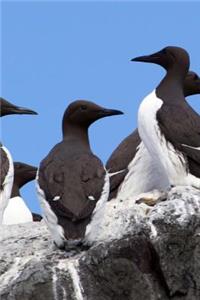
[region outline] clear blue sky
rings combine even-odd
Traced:
[[[165,72],[158,66],[147,64],[131,63],[130,59],[138,55],[149,54],[168,45],[182,46],[188,50],[191,56],[191,68],[200,74],[199,56],[200,52],[199,34],[200,22],[199,14],[200,8],[200,3],[191,1],[185,2],[166,2],[104,1],[100,2],[36,1],[13,2],[3,1],[2,8],[2,66],[1,95],[16,104],[34,109],[38,112],[39,116],[9,116],[2,119],[3,133],[2,142],[8,147],[15,161],[20,161],[38,166],[40,161],[61,138],[61,121],[64,110],[71,101],[78,99],[87,99],[111,108],[121,109],[126,115],[102,119],[90,128],[90,138],[93,151],[105,162],[111,153],[123,138],[127,136],[137,125],[137,109],[142,98],[156,86]],[[39,207],[33,182],[23,188],[22,195],[32,210],[39,211]],[[194,96],[189,99],[192,106],[200,113],[200,96]]]

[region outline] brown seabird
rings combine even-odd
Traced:
[[[4,211],[8,203],[9,197],[10,199],[12,189],[14,173],[14,170],[12,157],[8,149],[0,143],[0,156],[1,164],[0,173],[1,171],[0,178],[0,226],[2,223]],[[9,102],[3,98],[1,96],[0,101],[0,117],[13,114],[29,114],[33,115],[37,114],[36,112],[27,108],[17,106]]]
[[[109,176],[99,158],[92,153],[89,142],[88,131],[89,126],[98,119],[109,116],[122,114],[120,110],[107,109],[89,101],[82,100],[78,100],[69,105],[64,114],[62,124],[63,140],[55,146],[41,163],[39,169],[37,179],[37,191],[44,217],[56,245],[60,248],[69,248],[79,243],[85,239],[86,243],[92,240],[92,232],[98,230],[96,227],[96,221],[102,218],[103,210],[109,194]]]

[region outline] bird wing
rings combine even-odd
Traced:
[[[122,171],[122,172],[110,177],[110,194],[109,199],[111,199],[116,196],[117,190],[120,185],[128,172],[128,166],[134,157],[137,151],[137,148],[141,141],[140,137],[139,136],[137,128],[136,130],[123,140],[119,145],[114,151],[110,157],[106,164],[106,168],[110,174],[115,172]]]
[[[157,119],[162,132],[165,136],[169,142],[173,144],[175,148],[184,153],[188,160],[189,165],[196,163],[200,166],[200,117],[185,101],[182,105],[168,105],[164,104],[157,113]]]
[[[101,195],[104,184],[105,170],[100,160],[92,154],[86,154],[75,156],[68,160],[59,159],[55,152],[50,160],[44,160],[41,164],[39,171],[39,186],[44,191],[46,199],[57,216],[66,217],[74,221],[86,218],[91,215]]]

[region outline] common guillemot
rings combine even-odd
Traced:
[[[132,60],[134,61],[154,63],[162,66],[167,72],[165,76],[156,89],[145,98],[140,105],[138,113],[138,127],[140,136],[151,156],[157,163],[159,170],[168,178],[170,186],[185,185],[189,185],[200,189],[200,117],[185,100],[183,86],[185,77],[188,71],[190,63],[188,53],[183,49],[179,47],[167,47],[152,55],[137,57]]]
[[[87,243],[92,241],[93,230],[97,231],[96,225],[102,216],[104,207],[109,195],[109,176],[99,158],[92,153],[89,142],[88,131],[89,126],[98,119],[109,116],[122,114],[120,110],[107,109],[88,101],[82,100],[78,100],[69,105],[64,114],[62,124],[63,140],[53,148],[47,156],[41,163],[38,172],[36,184],[38,196],[45,220],[55,243],[60,248],[69,248],[84,240]]]
[[[0,225],[2,224],[3,214],[6,207],[8,203],[9,197],[10,199],[12,189],[14,173],[14,170],[12,157],[10,153],[7,148],[0,143],[0,152],[1,166],[0,170],[1,174],[0,179]],[[27,108],[21,107],[19,107],[9,102],[3,98],[1,96],[0,101],[0,117],[1,117],[12,114],[37,114],[36,112]]]
[[[156,171],[156,166],[147,149],[140,143],[144,143],[141,140],[137,129],[135,129],[130,135],[123,140],[113,152],[108,160],[106,164],[106,169],[110,172],[116,172],[120,170],[124,170],[125,171],[115,175],[110,178],[110,191],[109,200],[110,200],[118,196],[118,192],[121,197],[124,194],[131,196],[135,196],[138,194],[144,193],[151,190],[158,189],[163,189],[169,185],[167,181],[165,185],[166,176],[161,182],[162,173]],[[197,94],[200,94],[200,79],[198,75],[193,71],[189,71],[184,81],[184,93],[185,97]],[[145,161],[141,166],[141,168],[136,167],[137,163],[141,164],[141,160]],[[141,152],[137,154],[138,159],[135,164],[133,162],[138,151]],[[136,168],[135,172],[132,171],[135,166]],[[130,193],[125,190],[130,189]],[[130,178],[133,176],[135,178]]]
[[[35,179],[36,178],[37,168],[33,166],[24,163],[18,162],[14,162],[14,180],[12,190],[11,197],[8,202],[8,204],[4,212],[3,216],[3,220],[2,224],[7,225],[23,223],[35,221],[39,221],[43,218],[39,215],[31,212],[25,203],[20,194],[20,188],[21,188],[27,183]]]

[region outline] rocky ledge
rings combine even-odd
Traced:
[[[168,193],[167,200],[156,204],[153,208],[148,208],[143,204],[138,205],[129,200],[123,202],[117,199],[108,203],[105,212],[105,216],[97,235],[93,246],[88,251],[66,252],[56,249],[51,240],[44,223],[31,223],[14,226],[2,226],[0,230],[0,300],[7,300],[126,300],[163,300],[167,299],[182,300],[200,300],[200,191],[186,187],[175,187]]]

